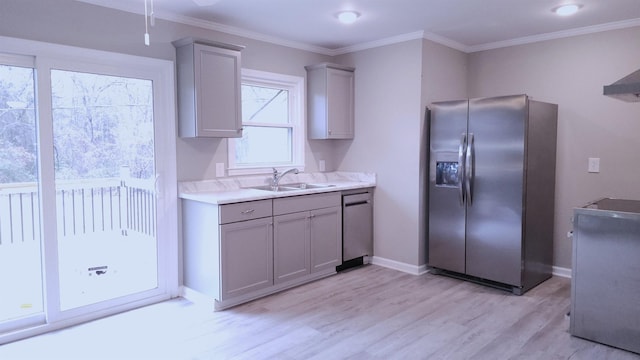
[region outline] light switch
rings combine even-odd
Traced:
[[[600,172],[599,168],[600,164],[600,158],[589,158],[588,161],[588,172],[591,173],[598,173]]]
[[[224,177],[225,175],[225,168],[224,163],[216,163],[216,177]]]

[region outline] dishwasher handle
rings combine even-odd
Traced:
[[[345,203],[344,207],[349,207],[353,206],[362,205],[370,203],[369,199],[364,201],[360,201],[356,202]]]
[[[371,194],[369,193],[359,193],[361,194],[357,194],[345,195],[343,197],[343,203],[345,207],[350,206],[356,205],[360,205],[368,203],[371,201]]]

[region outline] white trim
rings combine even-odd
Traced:
[[[181,15],[159,11],[155,8],[154,13],[156,18],[209,30],[217,31],[229,34],[288,47],[312,52],[325,55],[332,55],[333,50],[304,43],[288,40],[273,36],[268,35],[218,23]],[[113,2],[109,2],[109,5],[104,5],[108,2],[104,0],[78,0],[85,3],[136,14],[144,15],[144,8],[137,2],[133,1]],[[151,33],[152,41],[153,43],[153,33]]]
[[[431,33],[425,33],[424,38],[448,47],[467,53],[469,48],[469,46],[460,43],[439,35]]]
[[[467,53],[507,47],[588,34],[640,26],[640,18],[608,23],[580,28],[548,33],[501,41],[469,46],[439,35],[423,31],[414,32],[336,49],[331,49],[288,40],[226,25],[185,16],[160,12],[155,14],[157,18],[179,23],[239,36],[251,39],[330,56],[334,56],[407,41],[420,38],[424,38],[454,49]],[[110,3],[108,8],[139,14],[143,14],[143,8],[134,2],[123,2],[121,3]],[[83,2],[99,6],[105,7],[106,0],[78,0]]]
[[[351,46],[340,48],[333,50],[328,50],[329,54],[328,55],[334,56],[339,55],[375,48],[383,46],[395,44],[408,41],[417,39],[421,39],[425,37],[425,31],[418,31],[416,32],[408,33],[364,43],[358,44]],[[453,43],[452,41],[449,42]]]
[[[35,68],[35,58],[32,56],[28,56],[12,54],[8,54],[0,53],[0,64],[12,66],[23,67]]]
[[[45,266],[44,270],[46,289],[46,314],[48,323],[41,326],[0,334],[0,344],[53,330],[164,300],[177,296],[179,291],[178,264],[178,233],[176,149],[175,121],[176,117],[175,100],[174,63],[171,61],[41,42],[0,36],[0,48],[2,52],[23,55],[22,59],[27,62],[33,56],[37,77],[37,101],[39,129],[39,149],[49,149],[53,147],[52,140],[50,78],[47,74],[52,69],[79,71],[93,70],[103,74],[149,79],[153,81],[155,134],[157,160],[156,167],[159,177],[157,181],[158,195],[158,277],[162,280],[155,291],[146,292],[144,296],[133,296],[119,299],[111,304],[97,303],[81,308],[59,311],[59,279],[57,275],[57,244],[55,240],[44,241]],[[55,197],[55,189],[52,153],[41,152],[39,156],[41,181],[39,190],[44,204]],[[57,234],[55,209],[40,206],[43,233]]]
[[[279,88],[288,90],[289,102],[289,109],[290,123],[285,126],[284,124],[277,124],[272,127],[284,128],[287,127],[292,129],[292,163],[270,164],[266,166],[239,166],[235,164],[235,138],[229,138],[227,142],[228,163],[228,167],[227,171],[229,176],[233,176],[259,174],[270,173],[273,166],[278,169],[296,167],[300,171],[304,171],[305,151],[305,136],[306,132],[305,125],[306,121],[305,112],[305,81],[304,77],[261,71],[250,69],[242,69],[242,84],[248,83],[248,84],[273,88]],[[268,124],[253,124],[257,126],[273,126]]]
[[[421,265],[417,266],[397,261],[376,256],[370,258],[372,264],[396,270],[414,275],[421,275],[427,273],[427,268],[426,264]]]
[[[554,266],[552,268],[552,272],[553,276],[563,277],[564,278],[572,278],[572,272],[571,268],[567,268]]]
[[[427,273],[428,271],[427,265],[425,264],[417,266],[397,261],[376,256],[370,258],[372,264],[407,273],[414,275],[421,275]],[[571,278],[571,269],[557,266],[553,266],[552,271],[552,275],[565,278]]]
[[[87,322],[114,315],[114,308],[109,308],[80,316],[38,326],[11,331],[6,333],[0,334],[0,345],[34,336],[43,334]],[[165,296],[157,296],[155,297],[141,300],[127,304],[127,309],[119,312],[123,312],[150,305],[166,300]]]
[[[584,35],[612,30],[616,30],[638,26],[640,26],[640,18],[622,21],[602,24],[598,25],[542,34],[489,43],[466,47],[465,52],[470,53],[507,47],[527,44],[544,41]]]

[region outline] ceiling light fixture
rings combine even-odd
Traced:
[[[582,6],[583,5],[575,4],[565,4],[567,5],[562,5],[557,7],[552,10],[555,13],[560,16],[567,16],[575,14]]]
[[[357,12],[353,11],[344,11],[337,14],[337,17],[340,22],[344,24],[351,24],[355,22],[360,16],[361,15]]]

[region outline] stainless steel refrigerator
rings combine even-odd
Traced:
[[[557,114],[557,105],[535,101],[524,95],[508,96],[432,103],[429,107],[429,126],[428,242],[428,266],[435,272],[506,288],[516,294],[521,294],[550,277],[552,268]]]

